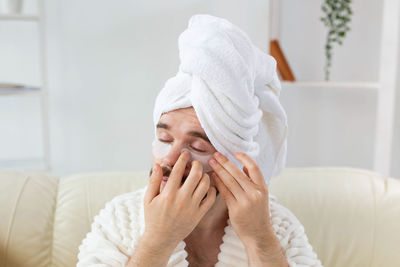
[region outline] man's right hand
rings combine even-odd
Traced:
[[[174,166],[164,188],[160,194],[160,184],[163,178],[163,174],[161,168],[158,164],[153,164],[153,170],[144,199],[145,231],[143,237],[157,243],[163,247],[168,247],[174,249],[178,243],[191,233],[201,219],[214,203],[216,198],[216,189],[212,185],[210,188],[210,178],[205,172],[203,175],[203,168],[201,163],[197,161],[193,161],[191,170],[184,184],[181,187],[181,182],[190,156],[189,152],[184,151],[180,156]],[[206,198],[203,197],[207,194]]]

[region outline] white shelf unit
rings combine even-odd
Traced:
[[[333,88],[331,89],[344,88],[361,89],[370,90],[379,90],[381,86],[379,83],[363,82],[340,82],[318,81],[297,81],[293,82],[283,81],[281,83],[283,87],[289,88],[290,87],[312,88]]]
[[[400,0],[382,0],[383,5],[380,60],[379,78],[379,82],[340,82],[318,81],[308,81],[282,82],[282,88],[327,88],[332,89],[345,88],[349,90],[355,89],[376,90],[377,94],[376,125],[375,136],[373,170],[378,172],[386,176],[390,176],[392,153],[392,144],[394,123],[395,101],[395,95],[398,61],[397,63],[399,44],[399,26],[400,4]],[[269,21],[270,31],[269,40],[275,39],[279,40],[280,32],[280,23],[279,19],[280,11],[280,0],[270,0],[270,4],[269,8],[270,12]]]
[[[38,28],[39,51],[40,71],[40,81],[41,85],[39,90],[33,90],[9,92],[0,94],[0,97],[7,97],[11,95],[20,96],[38,96],[41,100],[40,106],[41,112],[43,148],[43,156],[40,158],[18,158],[14,159],[0,160],[0,169],[13,169],[24,170],[51,171],[50,156],[49,127],[48,97],[47,76],[45,32],[44,0],[38,0],[38,14],[0,14],[0,23],[7,21],[18,21],[22,23],[36,23]]]

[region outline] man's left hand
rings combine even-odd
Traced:
[[[244,166],[242,171],[220,153],[216,151],[213,158],[208,162],[214,171],[211,176],[214,181],[216,186],[226,203],[232,227],[245,246],[251,266],[288,266],[287,262],[271,224],[269,210],[269,199],[268,188],[261,171],[255,161],[248,154],[239,152],[234,155]]]
[[[266,241],[257,239],[265,239],[264,232],[272,230],[269,213],[268,188],[261,172],[256,162],[251,157],[244,153],[237,152],[234,157],[243,164],[243,172],[238,168],[223,155],[217,151],[209,162],[215,173],[210,176],[215,182],[216,186],[227,204],[230,220],[233,228],[238,236],[244,244],[248,243],[255,244],[261,244]]]

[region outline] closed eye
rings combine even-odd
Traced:
[[[203,153],[207,151],[196,149],[195,147],[191,146],[192,149],[198,152]]]
[[[197,152],[201,153],[205,153],[206,152],[205,150],[197,149],[196,147],[192,146],[190,146],[190,148]],[[172,143],[173,141],[164,140],[160,139],[157,139],[161,142],[166,143]]]

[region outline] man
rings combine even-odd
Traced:
[[[208,15],[195,15],[190,19],[188,29],[183,32],[179,39],[181,65],[176,76],[168,80],[156,99],[154,114],[155,138],[153,142],[153,165],[148,186],[136,191],[118,196],[108,203],[95,219],[92,228],[80,247],[78,267],[97,264],[111,266],[293,266],[322,266],[308,241],[300,223],[290,211],[277,203],[276,198],[268,194],[269,180],[283,169],[285,163],[287,130],[286,114],[278,101],[280,86],[276,73],[275,61],[252,45],[245,33],[226,20]]]

